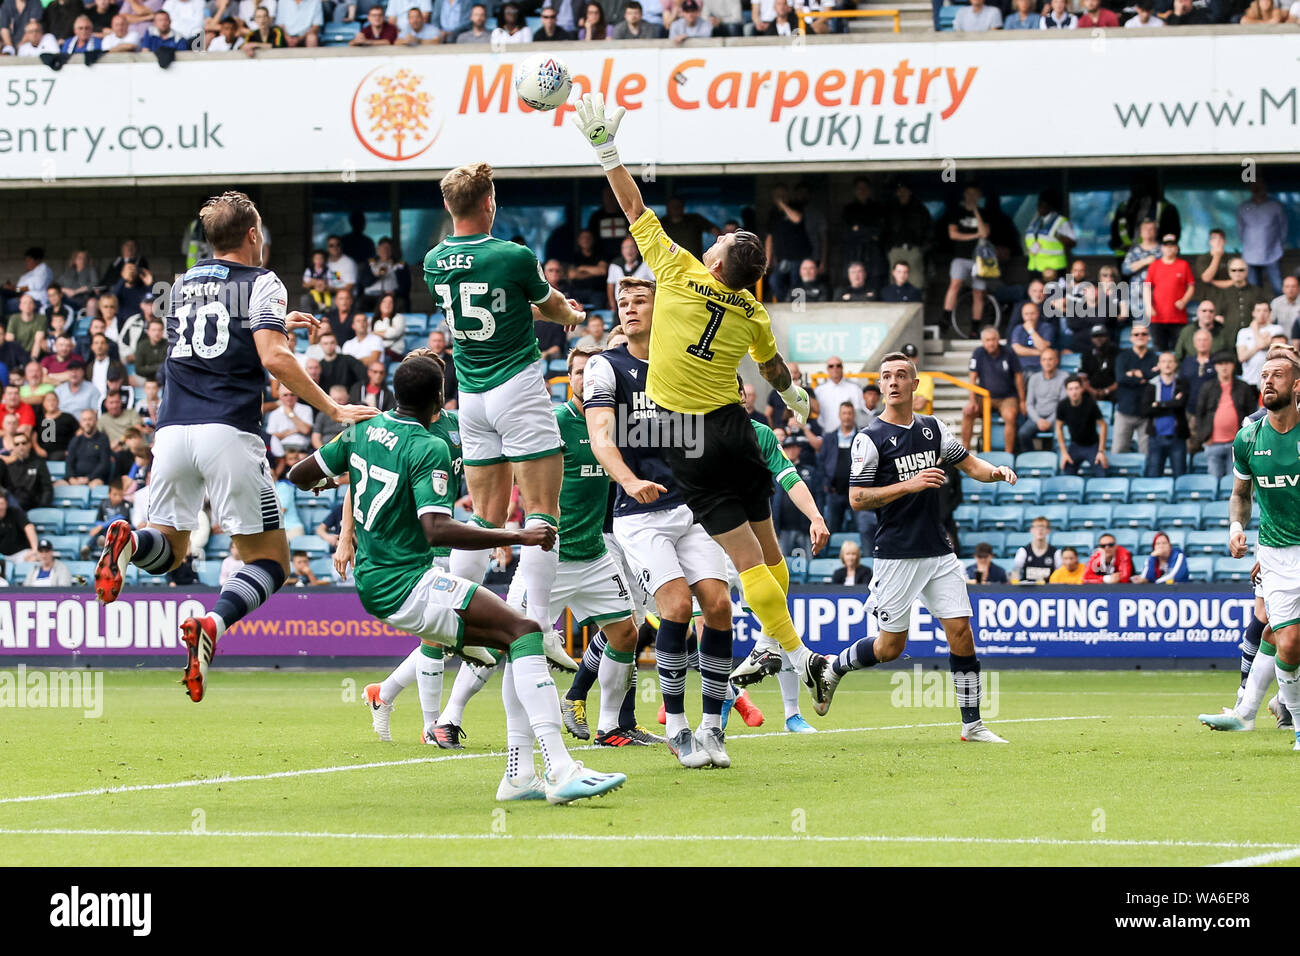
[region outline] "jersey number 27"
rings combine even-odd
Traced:
[[[399,475],[391,470],[368,463],[360,456],[354,453],[349,458],[350,465],[357,471],[357,485],[354,491],[354,519],[359,526],[369,531],[386,502],[391,498],[398,484]],[[367,488],[372,479],[380,486],[375,489],[373,497],[366,505],[363,501]]]

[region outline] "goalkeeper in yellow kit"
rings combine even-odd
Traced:
[[[613,141],[625,111],[620,107],[607,116],[601,94],[584,94],[573,121],[594,148],[617,200],[631,223],[631,233],[656,281],[646,394],[666,420],[678,419],[682,427],[665,429],[679,438],[661,451],[687,504],[704,529],[724,548],[738,570],[745,602],[759,619],[764,633],[779,642],[817,703],[823,700],[821,675],[827,660],[802,644],[791,619],[786,600],[789,574],[770,515],[771,477],[736,388],[737,369],[746,352],[801,422],[807,420],[810,402],[806,391],[793,382],[772,334],[769,315],[748,290],[767,270],[763,241],[747,230],[721,235],[699,261],[669,238],[656,215],[645,207],[634,178],[622,164]],[[749,684],[780,669],[780,656],[757,649],[730,674],[736,685]],[[652,502],[663,489],[652,483],[637,496]]]

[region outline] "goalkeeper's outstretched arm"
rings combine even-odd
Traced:
[[[587,93],[579,100],[572,121],[595,150],[597,157],[606,173],[608,182],[628,220],[634,223],[646,210],[639,189],[633,177],[622,164],[614,139],[626,111],[621,106],[606,115],[604,99],[600,93]]]

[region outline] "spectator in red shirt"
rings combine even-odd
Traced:
[[[11,413],[17,415],[20,426],[30,429],[34,427],[36,423],[35,410],[29,405],[23,402],[20,397],[20,390],[18,384],[12,384],[5,387],[3,394],[3,402],[0,408],[0,416]]]
[[[1082,11],[1078,17],[1076,27],[1080,29],[1096,27],[1105,28],[1119,28],[1118,16],[1112,11],[1100,7],[1100,0],[1082,0]]]
[[[1143,293],[1145,310],[1152,331],[1153,347],[1159,352],[1172,350],[1182,329],[1187,323],[1186,307],[1195,291],[1195,282],[1190,265],[1178,255],[1179,250],[1177,237],[1172,234],[1163,236],[1160,257],[1148,267]]]
[[[349,45],[357,46],[390,45],[397,43],[398,31],[396,26],[385,19],[385,7],[376,4],[367,11],[367,23],[351,41]]]
[[[1133,564],[1130,552],[1118,545],[1113,535],[1108,533],[1101,536],[1097,551],[1090,557],[1085,570],[1084,583],[1129,583],[1133,574]]]

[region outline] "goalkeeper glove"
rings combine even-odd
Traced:
[[[806,390],[797,384],[793,384],[784,391],[778,393],[787,406],[793,413],[796,419],[801,425],[807,422],[810,412],[810,399]]]
[[[571,120],[596,150],[597,157],[606,172],[617,167],[621,164],[614,138],[626,110],[620,106],[606,117],[604,98],[600,93],[588,93],[583,95],[576,105],[576,114]]]

